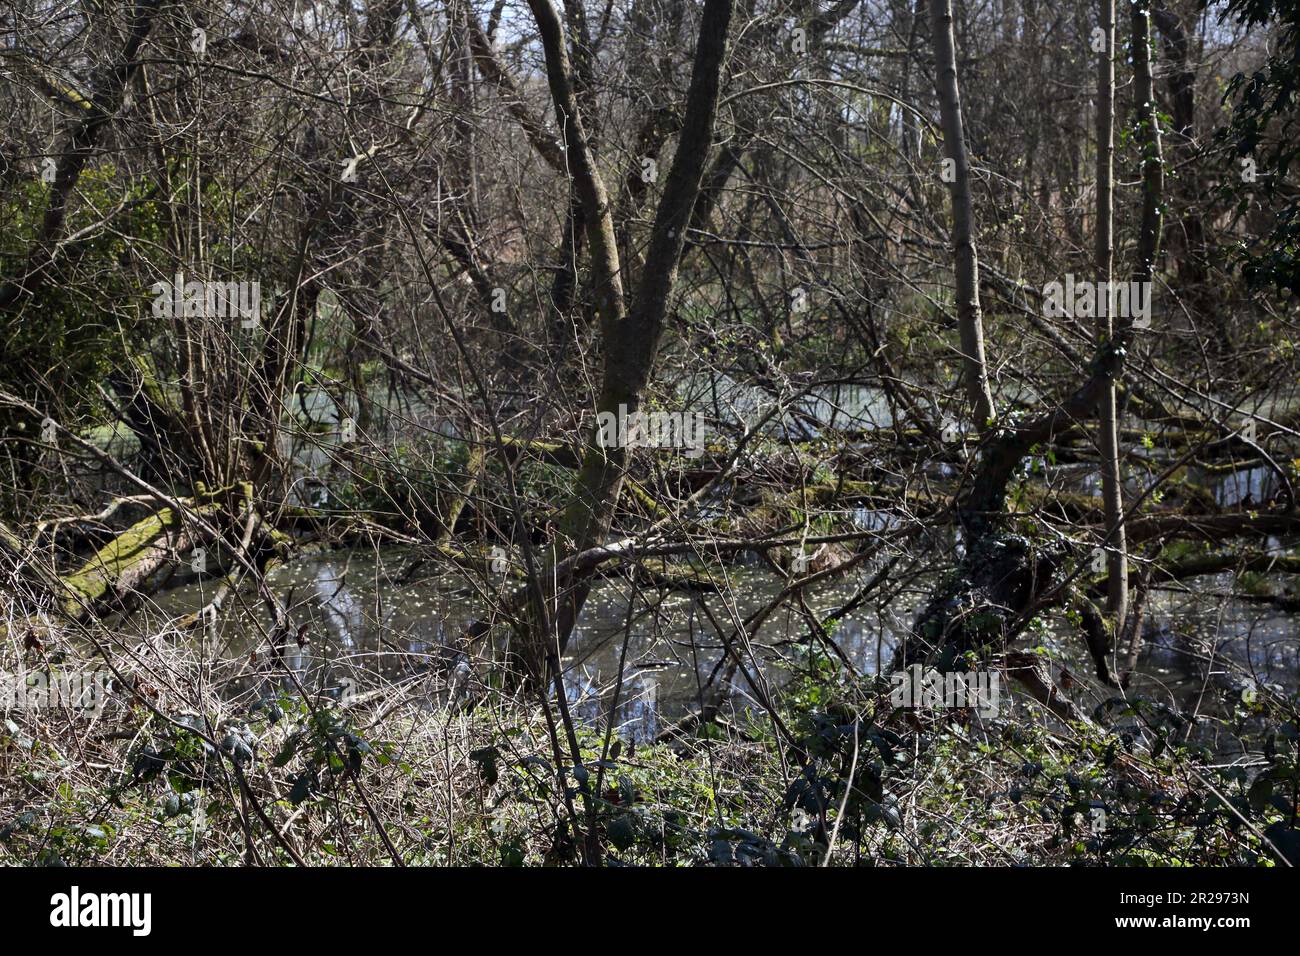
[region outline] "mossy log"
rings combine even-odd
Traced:
[[[1160,584],[1184,580],[1195,577],[1229,572],[1261,575],[1284,574],[1300,574],[1300,554],[1284,554],[1253,551],[1247,552],[1216,550],[1174,558],[1156,557],[1150,573],[1150,584]],[[1089,581],[1088,592],[1093,595],[1106,594],[1107,578],[1102,576]],[[1142,569],[1134,567],[1129,572],[1130,587],[1136,587],[1142,579]]]
[[[720,589],[716,582],[706,572],[660,559],[644,559],[633,566],[636,576],[641,581],[655,587],[699,593],[718,593]]]
[[[485,464],[485,449],[481,444],[471,447],[466,467],[466,480],[448,504],[445,516],[442,520],[442,528],[437,535],[436,544],[443,546],[448,545],[454,534],[455,527],[467,501],[474,493],[478,485]]]
[[[60,578],[68,593],[63,603],[64,613],[73,620],[81,620],[139,590],[166,565],[177,560],[180,553],[202,545],[207,540],[201,530],[170,508],[164,507],[137,522],[102,547],[77,570]],[[205,516],[215,515],[221,509],[215,502],[195,506],[196,513]]]

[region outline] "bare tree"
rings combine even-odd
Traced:
[[[976,247],[970,168],[965,142],[960,92],[958,83],[951,0],[931,0],[930,21],[936,68],[936,79],[943,130],[944,152],[951,165],[951,173],[947,177],[953,210],[951,240],[955,253],[956,301],[962,348],[963,378],[970,414],[977,429],[984,431],[995,419],[996,415],[989,383],[979,291],[979,265]]]
[[[1099,341],[1110,341],[1114,334],[1115,297],[1109,293],[1113,276],[1114,156],[1115,45],[1116,37],[1114,0],[1101,0],[1098,33],[1099,40],[1096,119],[1097,151],[1097,188],[1095,258],[1099,287],[1108,290],[1105,308],[1098,302],[1097,335]],[[1119,427],[1117,417],[1117,383],[1113,381],[1106,385],[1100,400],[1099,417],[1102,492],[1107,526],[1105,544],[1108,587],[1107,613],[1113,618],[1116,633],[1122,632],[1128,601],[1128,573],[1126,539],[1123,521],[1123,481],[1120,464]]]

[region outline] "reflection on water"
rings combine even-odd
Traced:
[[[633,587],[621,578],[597,583],[578,622],[565,661],[565,686],[575,715],[603,727],[621,674],[613,720],[622,735],[642,740],[700,705],[709,682],[720,680],[717,664],[740,622],[770,602],[788,583],[751,554],[717,571],[724,595],[691,596]],[[393,549],[305,557],[274,571],[268,583],[291,608],[292,628],[282,652],[288,665],[314,687],[334,685],[342,672],[391,679],[443,654],[451,638],[485,613],[484,581],[471,581],[457,572],[400,583],[409,553]],[[1234,581],[1227,575],[1193,581],[1194,588],[1157,591],[1148,604],[1149,651],[1143,663],[1141,686],[1183,703],[1208,679],[1197,659],[1207,648],[1253,669],[1259,682],[1294,687],[1300,663],[1294,619],[1279,610],[1225,598]],[[881,608],[869,601],[838,622],[829,638],[862,675],[871,675],[886,665],[935,579],[926,576]],[[813,627],[803,609],[784,608],[768,617],[757,633],[744,635],[748,669],[777,687],[808,666]],[[891,405],[880,390],[838,385],[817,390],[797,404],[805,427],[810,420],[848,430],[892,427]],[[711,421],[753,422],[771,407],[773,397],[721,375],[691,379],[678,391],[686,409],[703,411]],[[1266,501],[1275,491],[1273,474],[1261,465],[1226,474],[1192,474],[1224,509]],[[325,474],[340,412],[322,391],[307,393],[308,419],[325,431],[286,449],[307,475]],[[876,569],[865,564],[840,579],[808,591],[808,610],[818,619],[847,602]],[[228,654],[249,654],[263,643],[264,629],[246,612],[226,616],[221,636]],[[1050,467],[1038,462],[1051,485],[1097,494],[1101,486],[1095,466],[1084,462]],[[1054,659],[1083,674],[1089,670],[1077,633],[1064,625],[1045,639]],[[157,610],[175,617],[200,607],[214,585],[199,583],[176,588],[157,599]],[[963,542],[949,529],[933,529],[917,545],[938,563],[960,556]],[[888,531],[899,523],[898,515],[857,507],[844,516],[865,531]],[[399,415],[444,435],[447,427],[426,407],[404,400]],[[750,685],[739,675],[726,690],[737,705],[753,704]],[[703,518],[717,506],[705,501]],[[304,489],[324,487],[306,480]]]
[[[1258,505],[1269,499],[1277,490],[1277,477],[1273,471],[1264,465],[1259,465],[1220,476],[1215,480],[1203,480],[1213,491],[1216,504],[1223,508],[1249,507],[1253,504]]]
[[[613,717],[619,734],[642,741],[699,706],[735,626],[779,594],[787,581],[764,567],[732,565],[716,571],[726,582],[725,593],[699,596],[637,588],[624,579],[604,579],[593,588],[565,658],[565,686],[575,716],[603,728],[610,711],[622,661],[623,679]],[[481,593],[460,574],[443,574],[406,584],[395,582],[410,554],[395,549],[305,557],[274,572],[267,583],[291,606],[292,633],[303,626],[305,640],[301,648],[292,634],[284,644],[285,660],[310,687],[337,686],[341,674],[351,674],[360,685],[407,674],[413,660],[428,662],[449,645],[447,641],[479,616],[485,606]],[[1300,641],[1293,618],[1276,609],[1221,598],[1231,589],[1231,575],[1203,579],[1197,590],[1159,591],[1150,598],[1147,618],[1150,647],[1142,668],[1141,691],[1184,706],[1215,675],[1202,659],[1209,650],[1252,668],[1258,682],[1294,687],[1300,670]],[[886,665],[929,587],[922,581],[882,609],[869,602],[840,621],[829,637],[860,674],[869,675]],[[778,688],[809,664],[811,626],[803,612],[786,607],[771,615],[745,644],[747,668]],[[846,603],[872,572],[865,567],[809,594],[808,607],[818,619]],[[1077,632],[1065,625],[1045,639],[1053,659],[1084,675],[1089,668]],[[230,655],[249,654],[262,632],[248,615],[230,614],[221,635]],[[204,584],[190,584],[160,595],[157,610],[177,616],[201,604]],[[748,683],[739,675],[726,690],[736,708],[758,707]]]
[[[714,594],[695,597],[636,588],[621,578],[597,583],[578,622],[565,661],[565,685],[576,714],[603,724],[608,714],[621,658],[626,664],[614,720],[628,736],[643,738],[697,706],[736,624],[764,606],[782,590],[787,580],[766,569],[734,564],[718,572],[729,583],[730,597]],[[405,551],[394,549],[377,554],[357,552],[305,557],[272,572],[267,584],[290,606],[291,633],[283,648],[287,664],[301,675],[320,670],[322,680],[337,680],[336,670],[343,666],[374,678],[398,678],[414,659],[428,661],[485,610],[480,593],[459,574],[444,574],[403,585],[394,580],[409,557]],[[755,633],[749,634],[750,672],[761,666],[767,680],[778,684],[807,663],[810,628],[804,614],[786,608],[771,615]],[[842,619],[829,638],[868,675],[889,655],[906,626],[896,613],[879,613],[869,605]],[[245,654],[256,648],[261,632],[248,615],[259,609],[251,600],[249,612],[228,614],[220,636],[228,654]],[[866,568],[810,595],[809,608],[820,617],[846,603],[871,571]],[[157,612],[177,616],[199,606],[208,587],[199,582],[172,589],[154,601]],[[751,691],[740,676],[728,690],[743,700]],[[695,601],[702,600],[727,633],[720,635]],[[302,647],[292,635],[305,628]]]

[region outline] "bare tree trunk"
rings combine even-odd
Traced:
[[[1155,100],[1150,52],[1150,12],[1138,3],[1131,3],[1133,58],[1135,77],[1134,97],[1138,139],[1142,152],[1142,204],[1135,276],[1137,281],[1151,281],[1154,275],[1155,261],[1159,252],[1163,214],[1164,172],[1161,137]]]
[[[945,155],[952,163],[949,189],[953,206],[952,240],[955,253],[956,300],[964,366],[963,379],[970,413],[978,429],[983,432],[995,418],[986,362],[979,291],[978,259],[974,235],[974,221],[969,162],[965,145],[961,103],[957,76],[951,0],[931,0],[930,17],[936,64],[936,86],[939,98]]]
[[[1098,66],[1096,121],[1097,143],[1097,194],[1095,240],[1095,258],[1099,288],[1108,289],[1113,274],[1114,134],[1114,107],[1115,85],[1114,54],[1116,36],[1115,21],[1115,0],[1100,0],[1100,28],[1104,35],[1104,49],[1099,53]],[[1117,634],[1122,629],[1128,603],[1126,542],[1123,522],[1122,479],[1119,460],[1116,381],[1106,382],[1100,402],[1099,417],[1102,493],[1107,533],[1106,546],[1108,581],[1107,613],[1111,616]],[[1110,341],[1114,331],[1112,312],[1116,297],[1108,294],[1104,307],[1100,297],[1097,304],[1097,336],[1100,341]]]
[[[1149,9],[1138,2],[1130,2],[1131,30],[1131,53],[1134,69],[1134,92],[1135,134],[1141,150],[1142,203],[1134,278],[1136,282],[1151,283],[1159,250],[1163,223],[1162,205],[1164,192],[1162,147],[1153,84],[1150,43],[1151,18]],[[1126,627],[1117,629],[1117,647],[1126,644],[1128,648],[1127,672],[1136,666],[1141,641],[1140,622],[1144,591],[1139,590],[1132,619],[1126,623]],[[1123,586],[1127,588],[1127,573]]]
[[[594,292],[603,334],[607,335],[620,324],[626,310],[612,211],[604,181],[596,165],[591,143],[580,114],[573,71],[567,51],[560,19],[550,0],[528,0],[538,26],[545,54],[548,83],[554,104],[568,171],[583,206],[592,258]]]

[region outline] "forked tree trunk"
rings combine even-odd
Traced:
[[[941,667],[953,666],[964,653],[1006,650],[1037,611],[1070,599],[1069,591],[1057,585],[1071,555],[1057,543],[1041,544],[1007,531],[1004,520],[1007,490],[1019,465],[1035,446],[1046,443],[1084,418],[1102,417],[1115,448],[1114,385],[1122,376],[1125,355],[1134,335],[1132,319],[1121,319],[1112,330],[1107,316],[1103,342],[1086,381],[1052,409],[1032,419],[1009,425],[986,437],[971,482],[959,502],[958,513],[967,536],[967,552],[955,572],[932,595],[894,659],[897,666],[927,660]],[[1099,67],[1099,128],[1097,257],[1101,281],[1110,279],[1112,201],[1114,0],[1102,0],[1106,49]],[[961,160],[959,111],[952,62],[950,0],[931,0],[948,155]],[[952,192],[957,210],[965,209],[965,222],[969,223],[969,181],[964,162],[958,162]],[[1105,642],[1094,632],[1085,636],[1101,677],[1110,682]],[[1050,681],[1041,673],[1027,674],[1012,668],[1013,676],[1031,690],[1048,688]],[[974,244],[962,245],[960,224],[957,230],[959,293],[963,277],[962,252],[974,255]],[[1111,501],[1112,527],[1117,526],[1120,513],[1118,496]],[[1107,487],[1117,495],[1116,468]],[[1036,694],[1052,707],[1051,695]]]
[[[583,125],[559,16],[549,0],[528,0],[538,24],[546,57],[548,78],[572,180],[583,207],[594,275],[592,283],[599,315],[604,367],[597,411],[618,414],[621,405],[630,414],[638,409],[655,361],[692,211],[699,191],[712,139],[733,0],[705,0],[681,133],[655,218],[644,267],[629,310],[625,304],[615,230],[608,196]],[[601,543],[609,533],[627,465],[627,449],[599,447],[594,429],[579,472],[576,490],[561,519],[562,549],[572,554]],[[585,580],[553,582],[557,596],[552,632],[543,639],[563,648],[590,589]]]

